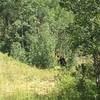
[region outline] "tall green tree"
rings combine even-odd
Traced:
[[[60,5],[68,11],[71,11],[74,15],[74,22],[67,27],[66,30],[66,34],[69,34],[71,38],[71,42],[69,42],[73,45],[70,45],[70,49],[74,51],[79,48],[81,48],[85,55],[89,55],[88,54],[92,55],[93,59],[93,65],[95,70],[94,70],[96,82],[98,88],[100,88],[100,1],[98,0],[60,0]]]
[[[34,0],[1,0],[0,3],[0,51],[7,53],[17,59],[17,58],[22,61],[25,59],[23,58],[22,60],[22,57],[26,57],[25,58],[26,63],[33,64],[41,66],[41,65],[46,66],[51,66],[54,64],[52,63],[54,60],[54,54],[55,48],[59,48],[63,47],[61,46],[63,42],[60,43],[58,38],[58,34],[60,34],[60,30],[62,30],[66,27],[64,26],[73,20],[70,17],[71,14],[67,12],[59,6],[59,4],[58,0]],[[16,55],[19,56],[19,57],[16,57]],[[21,54],[24,56],[20,57],[22,55]],[[46,64],[45,62],[46,59]],[[17,51],[17,55],[16,53]],[[41,61],[40,59],[41,57]]]

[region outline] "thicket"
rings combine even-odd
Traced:
[[[59,49],[60,47],[62,50],[61,42],[64,36],[63,33],[64,28],[65,28],[68,23],[72,22],[73,17],[71,13],[66,11],[60,7],[58,0],[52,1],[54,0],[0,0],[0,51],[5,52],[3,53],[8,53],[8,55],[12,56],[16,59],[21,60],[21,61],[29,64],[33,64],[40,67],[47,67],[54,66],[55,62],[55,58],[54,53],[55,55],[55,49]]]

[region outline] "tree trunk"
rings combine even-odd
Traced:
[[[96,81],[97,88],[100,89],[100,53],[98,51],[94,50],[93,57],[93,61],[94,65],[93,63],[95,73]]]

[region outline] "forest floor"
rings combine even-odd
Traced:
[[[57,76],[58,71],[53,69],[38,69],[33,66],[34,67],[31,67],[18,61],[14,60],[14,59],[9,57],[5,54],[0,53],[0,98],[5,97],[6,97],[18,94],[19,95],[20,93],[20,95],[24,93],[30,93],[35,94],[33,93],[40,95],[45,95],[49,93],[55,86],[56,81],[55,78],[56,74]]]

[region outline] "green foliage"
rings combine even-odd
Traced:
[[[16,58],[22,61],[25,59],[26,63],[33,64],[38,65],[36,66],[41,66],[45,67],[49,66],[53,66],[55,61],[54,60],[54,53],[56,46],[57,45],[58,45],[57,48],[59,48],[61,43],[59,45],[58,42],[59,42],[58,38],[58,34],[60,30],[64,29],[67,24],[71,22],[72,22],[72,18],[73,18],[70,13],[67,12],[59,6],[59,2],[56,0],[55,1],[51,0],[39,0],[35,1],[29,0],[8,0],[10,1],[5,0],[4,1],[0,1],[0,50],[3,52],[7,53],[15,58]],[[16,52],[19,52],[19,54],[14,53]],[[15,43],[17,43],[17,45],[17,46],[13,46],[16,45]],[[17,49],[17,47],[18,46],[18,47],[20,50]],[[16,56],[17,54],[17,58]],[[21,55],[21,59],[20,57]]]
[[[59,88],[58,91],[59,91],[58,96],[58,100],[79,100],[79,93],[76,88],[76,82],[75,77],[72,77],[68,72],[66,75],[65,73],[59,82],[58,87]]]
[[[72,11],[72,12],[74,15],[74,21],[72,25],[71,23],[67,29],[66,28],[67,32],[68,33],[69,33],[73,39],[73,45],[74,47],[72,48],[78,48],[80,45],[84,47],[83,48],[89,49],[87,51],[88,53],[92,53],[93,55],[93,51],[94,49],[99,50],[99,40],[100,36],[99,36],[98,32],[100,32],[100,27],[99,23],[100,25],[99,21],[97,23],[97,19],[98,20],[100,20],[100,17],[97,16],[100,14],[100,9],[99,9],[100,7],[98,3],[98,0],[94,1],[95,0],[84,0],[86,1],[80,0],[76,0],[74,3],[73,0],[61,0],[60,3],[60,4],[63,8],[64,6],[66,10],[71,11]]]
[[[53,96],[47,97],[43,96],[43,98],[55,100],[92,100],[97,99],[97,96],[99,92],[100,87],[99,89],[100,74],[100,66],[99,68],[100,62],[100,41],[99,43],[100,37],[100,7],[99,0],[45,0],[1,0],[0,3],[0,51],[6,53],[16,59],[31,65],[35,65],[40,68],[48,68],[54,66],[57,59],[55,59],[55,54],[58,49],[60,56],[64,56],[66,59],[67,65],[67,69],[68,71],[62,75],[61,75],[60,79],[58,83],[58,87],[57,94],[56,92]],[[81,56],[85,56],[86,57],[92,55],[91,60],[92,58],[92,63],[90,64],[82,62],[79,65],[72,67],[75,63],[75,59],[74,58],[76,54],[79,58],[79,62],[81,60]],[[73,68],[75,72],[71,72],[71,68]],[[13,98],[16,99],[17,93],[16,93]],[[98,89],[96,89],[96,85],[97,87]],[[32,96],[30,93],[30,97]],[[25,99],[27,98],[25,95]],[[40,96],[41,100],[42,96]],[[7,99],[10,98],[9,96]],[[95,81],[96,79],[97,83]]]
[[[18,60],[20,60],[24,62],[25,62],[26,58],[25,53],[25,51],[22,47],[21,49],[21,44],[18,42],[13,42],[13,44],[11,46],[11,50],[10,55],[14,58]]]
[[[93,61],[93,66],[94,68],[92,69],[96,71],[93,72],[96,80],[97,88],[100,89],[100,69],[99,65],[100,59],[100,44],[99,39],[100,41],[100,34],[99,36],[100,30],[100,21],[99,23],[100,17],[99,18],[100,12],[100,5],[98,0],[74,0],[76,1],[70,0],[60,0],[60,5],[68,11],[71,11],[74,15],[74,19],[73,23],[69,24],[67,28],[66,29],[66,34],[69,34],[69,37],[71,37],[69,44],[70,45],[70,49],[73,51],[77,51],[78,48],[81,52],[82,51],[84,56],[88,55],[92,55]],[[82,75],[83,77],[84,79],[84,75]]]
[[[59,79],[57,83],[58,83],[56,89],[54,91],[52,96],[51,97],[55,96],[53,97],[57,98],[53,100],[85,100],[83,99],[88,100],[92,100],[96,99],[98,100],[97,94],[96,91],[96,85],[95,81],[94,81],[90,79],[85,79],[84,81],[76,76],[79,76],[74,74],[73,76],[73,71],[71,70],[69,71],[68,71],[64,73],[64,70],[61,74],[60,72],[60,76]]]

